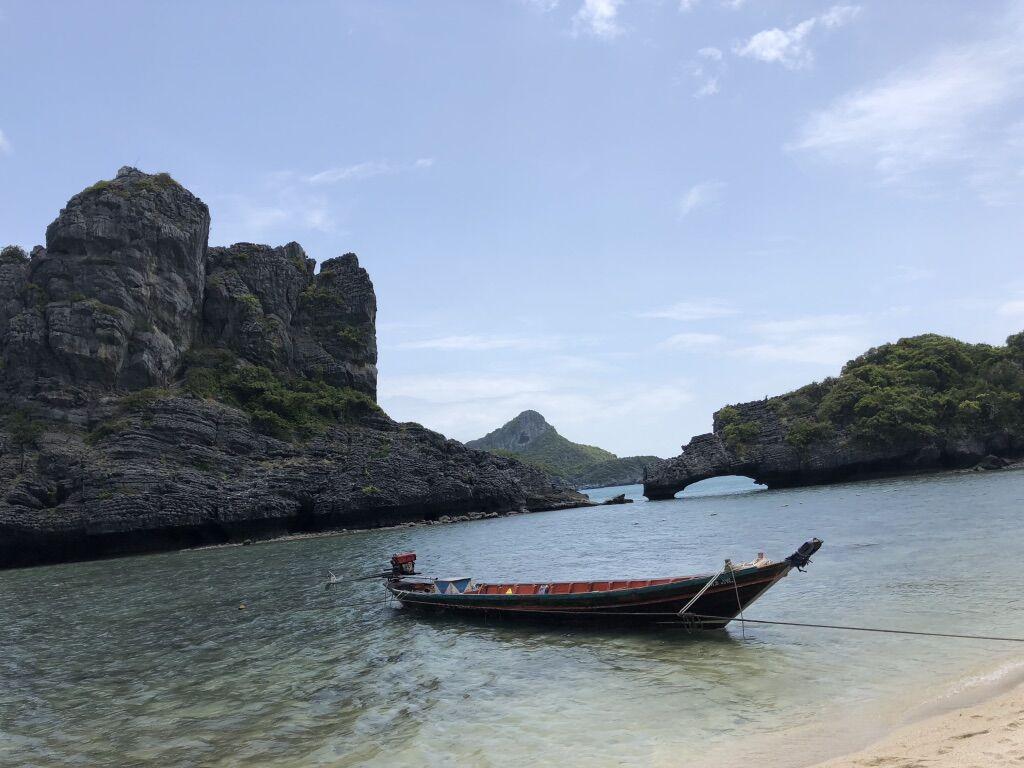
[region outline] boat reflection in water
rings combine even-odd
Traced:
[[[388,592],[404,607],[415,611],[507,621],[539,621],[600,626],[676,625],[691,629],[721,629],[794,568],[802,571],[823,543],[815,537],[802,545],[796,552],[780,561],[768,560],[762,552],[754,561],[735,564],[728,560],[718,573],[663,578],[531,583],[479,583],[470,577],[434,578],[415,574],[415,553],[396,554],[391,560],[392,570],[382,575]]]

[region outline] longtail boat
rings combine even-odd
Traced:
[[[393,555],[390,571],[383,574],[386,590],[405,608],[425,612],[503,620],[548,621],[597,625],[620,625],[678,624],[692,629],[722,629],[760,596],[795,568],[802,571],[822,545],[822,541],[814,537],[790,556],[778,561],[767,559],[762,552],[753,561],[734,564],[729,559],[717,573],[663,578],[515,583],[479,583],[470,577],[434,578],[417,574],[415,568],[416,554],[411,552]]]

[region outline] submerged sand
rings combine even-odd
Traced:
[[[929,718],[901,728],[880,741],[859,752],[819,764],[816,768],[996,768],[1003,766],[1024,766],[1024,684],[1009,692],[980,704]]]

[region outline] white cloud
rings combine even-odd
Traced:
[[[637,315],[642,318],[668,319],[686,322],[727,317],[737,315],[739,311],[731,305],[723,301],[715,299],[706,299],[693,301],[680,302],[665,308],[645,311]]]
[[[676,334],[666,339],[658,345],[660,348],[673,350],[690,351],[698,350],[722,344],[724,340],[721,335],[710,333],[689,332]]]
[[[291,219],[292,215],[287,209],[279,206],[263,206],[256,204],[251,204],[239,197],[239,204],[240,216],[246,228],[252,230],[256,233],[260,233]]]
[[[878,324],[904,312],[903,308],[895,307],[884,311],[868,314],[824,314],[758,322],[750,326],[753,334],[761,338],[755,343],[733,350],[734,355],[776,362],[792,362],[836,366],[840,366],[870,347],[870,335],[864,331],[871,324]]]
[[[813,19],[808,19],[787,30],[776,28],[761,31],[752,36],[744,45],[736,47],[735,51],[739,56],[757,59],[766,62],[779,62],[790,68],[797,68],[810,63],[812,56],[803,41],[813,28],[815,23]]]
[[[548,391],[555,385],[546,377],[532,375],[514,376],[467,374],[394,376],[382,377],[379,387],[379,394],[382,399],[406,397],[437,403],[459,403],[469,400],[483,400],[528,395]]]
[[[837,28],[843,26],[853,20],[860,12],[860,6],[834,6],[817,18],[825,27],[832,28]]]
[[[680,218],[685,217],[699,208],[704,207],[719,200],[724,192],[726,184],[720,181],[705,181],[690,188],[678,201],[677,210]]]
[[[294,230],[325,232],[339,234],[331,204],[322,196],[313,194],[289,184],[269,183],[244,194],[224,194],[211,197],[209,201],[213,212],[210,243],[230,243],[242,241],[256,241],[273,235],[278,228],[282,230],[281,237],[291,239],[295,237]]]
[[[550,338],[505,337],[495,336],[467,335],[454,335],[443,337],[421,340],[401,342],[395,346],[401,349],[420,349],[444,351],[484,351],[504,349],[531,350],[556,348],[560,343],[560,339]]]
[[[805,333],[841,330],[864,325],[867,320],[866,316],[845,314],[830,314],[826,315],[808,316],[793,319],[769,321],[754,324],[753,330],[761,334],[774,337]]]
[[[559,4],[559,0],[519,0],[525,5],[543,13],[546,13],[554,10]]]
[[[720,92],[718,76],[710,76],[705,79],[693,94],[695,98],[702,98],[714,95]]]
[[[913,265],[901,264],[894,267],[893,279],[904,282],[920,282],[934,278],[937,275],[933,269]]]
[[[815,334],[788,341],[769,341],[735,350],[736,355],[776,362],[792,362],[839,366],[861,353],[869,346],[862,337],[844,334]]]
[[[586,34],[605,39],[612,39],[623,33],[618,21],[618,12],[623,0],[585,0],[572,19],[572,30],[574,35]]]
[[[397,173],[395,166],[388,162],[380,162],[370,161],[347,166],[332,168],[310,175],[305,180],[312,184],[327,184],[350,180],[359,180],[381,175]]]
[[[737,55],[771,63],[779,63],[788,68],[795,69],[809,65],[813,60],[813,53],[807,45],[807,38],[818,25],[830,29],[841,27],[856,17],[860,10],[859,6],[834,6],[823,14],[806,19],[788,29],[772,28],[756,33],[743,44],[739,44],[733,49]]]
[[[283,171],[269,174],[257,185],[243,193],[224,194],[213,197],[213,205],[217,210],[213,220],[211,239],[215,242],[246,241],[273,235],[275,230],[288,228],[337,233],[336,213],[340,202],[335,198],[330,198],[323,188],[340,182],[361,180],[379,176],[421,171],[431,168],[435,163],[433,158],[427,157],[404,163],[389,161],[370,161],[347,166],[328,169],[311,175],[304,175],[294,171]],[[292,237],[286,232],[282,232],[283,236]]]
[[[463,441],[480,437],[526,409],[536,409],[570,439],[615,449],[611,444],[591,436],[599,428],[620,435],[623,421],[633,425],[640,450],[651,451],[648,429],[686,406],[693,398],[687,380],[672,380],[653,386],[648,381],[597,380],[579,375],[579,371],[554,367],[551,373],[541,375],[531,374],[508,376],[464,372],[435,376],[381,377],[380,401],[395,418],[415,420]]]
[[[917,182],[926,170],[955,169],[988,202],[996,204],[1012,199],[1024,179],[1024,125],[1020,120],[1020,109],[1024,101],[1024,47],[1019,43],[1024,25],[1018,21],[1004,25],[1012,29],[967,45],[941,50],[921,65],[894,73],[877,83],[842,96],[826,108],[810,116],[791,148],[816,152],[833,161],[871,164],[887,184]],[[943,187],[955,186],[944,180]]]
[[[690,11],[694,9],[698,4],[700,0],[679,0],[679,11],[685,13]]]
[[[1003,316],[1015,317],[1016,316],[1024,315],[1024,298],[1020,298],[1005,302],[998,307],[998,313]]]
[[[9,154],[14,150],[10,142],[5,135],[1,129],[0,131],[0,154]]]
[[[725,71],[725,65],[721,49],[711,46],[697,50],[697,59],[688,64],[690,76],[697,82],[697,87],[693,94],[694,98],[702,98],[719,93],[719,82]]]
[[[369,161],[351,165],[331,168],[305,177],[305,181],[315,185],[332,184],[344,181],[356,181],[383,175],[394,175],[410,170],[431,168],[434,164],[433,158],[420,158],[410,164],[397,163],[390,161]]]

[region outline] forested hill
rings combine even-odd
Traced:
[[[528,410],[521,413],[506,424],[483,437],[466,443],[470,447],[489,451],[498,455],[512,456],[536,466],[579,487],[600,487],[643,482],[646,475],[661,460],[654,456],[641,456],[621,458],[601,448],[573,442],[564,437],[536,411]]]
[[[1008,338],[1005,345],[973,344],[934,334],[907,338],[872,349],[846,364],[839,375],[766,400],[723,407],[714,416],[713,432],[693,438],[680,456],[663,463],[645,485],[648,498],[666,498],[698,480],[725,475],[745,475],[773,487],[829,482],[854,477],[976,465],[997,466],[1024,456],[1024,332]]]

